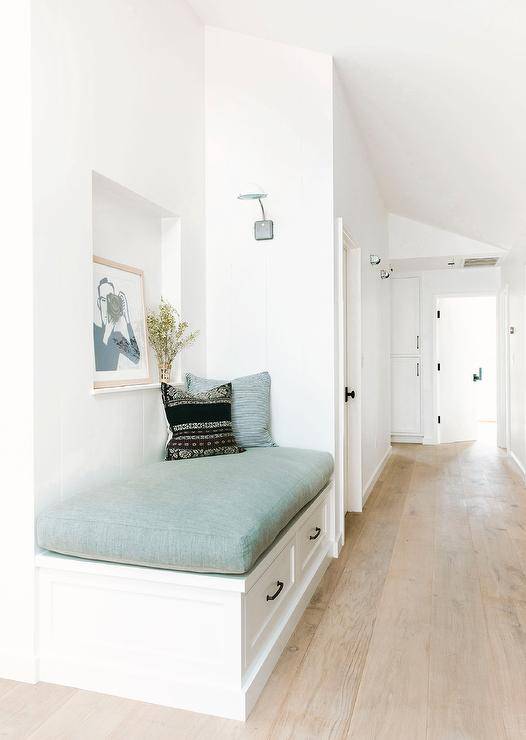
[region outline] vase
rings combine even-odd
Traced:
[[[171,379],[171,375],[172,365],[167,363],[163,364],[159,364],[159,379],[161,383],[170,383]]]

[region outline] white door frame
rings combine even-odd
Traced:
[[[498,292],[497,303],[497,377],[498,387],[497,410],[497,445],[505,450],[509,456],[511,447],[511,431],[510,424],[511,420],[510,407],[510,346],[509,323],[509,285],[507,284]]]
[[[335,412],[335,438],[336,442],[335,457],[335,505],[338,510],[335,514],[336,524],[335,538],[338,543],[338,554],[345,541],[345,515],[346,511],[345,492],[345,419],[343,402],[345,382],[345,323],[344,319],[345,301],[345,288],[343,276],[344,257],[343,236],[343,218],[339,217],[335,221],[334,249],[335,269],[335,280],[337,292],[336,299],[336,323],[337,335],[335,365],[335,396],[334,400]]]
[[[346,254],[349,255],[352,249],[354,259],[361,273],[361,251],[345,226],[342,218],[337,218],[336,223],[336,258],[338,297],[337,305],[338,309],[337,321],[338,327],[336,402],[337,434],[337,478],[341,494],[337,499],[340,505],[340,520],[343,524],[346,511],[362,511],[363,503],[363,483],[361,466],[362,456],[362,443],[361,432],[358,440],[353,439],[359,451],[354,456],[359,459],[359,470],[355,471],[357,482],[353,498],[347,495],[346,486],[347,472],[345,468],[347,458],[345,446],[347,442],[345,433],[346,427],[347,404],[345,402],[345,388],[347,384],[348,370],[346,366],[346,350],[347,340],[346,335],[347,287],[347,277],[345,269],[347,262]],[[357,409],[361,412],[361,403],[362,385],[360,377],[355,389],[357,394]],[[361,368],[361,315],[360,324],[359,348],[354,348],[359,354]],[[361,429],[361,413],[360,414],[360,431]]]
[[[434,415],[433,425],[434,431],[434,444],[439,444],[440,440],[438,420],[439,399],[438,398],[438,374],[437,365],[439,360],[438,353],[438,346],[437,317],[438,303],[441,298],[456,297],[460,298],[465,297],[496,297],[497,323],[497,366],[499,365],[499,328],[498,315],[499,307],[498,292],[493,290],[488,291],[460,292],[446,292],[433,294],[433,318],[432,351],[433,355],[432,378],[433,409]],[[497,437],[499,433],[500,405],[500,400],[501,394],[500,389],[501,377],[497,367]]]

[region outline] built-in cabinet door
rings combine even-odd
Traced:
[[[421,433],[421,367],[420,358],[414,357],[391,357],[392,405],[392,433],[403,435],[417,435]]]
[[[391,355],[414,355],[420,352],[420,281],[418,277],[407,277],[405,278],[393,278],[391,286]]]

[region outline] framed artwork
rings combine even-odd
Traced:
[[[145,317],[143,271],[139,269],[93,256],[93,337],[94,359],[94,388],[102,388],[151,383]]]

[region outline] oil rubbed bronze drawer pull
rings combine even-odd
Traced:
[[[321,532],[321,528],[320,527],[316,527],[315,529],[315,533],[314,535],[310,535],[309,538],[310,540],[314,540],[318,538]]]
[[[276,599],[279,595],[284,587],[284,583],[278,580],[277,583],[277,587],[278,585],[277,591],[271,596],[267,594],[266,596],[266,600],[268,601],[272,601]]]

